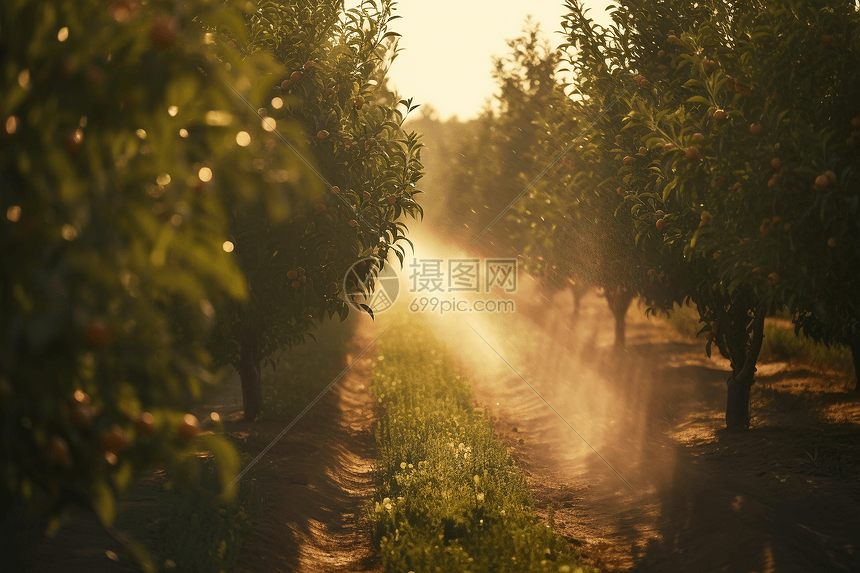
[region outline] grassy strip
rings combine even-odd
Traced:
[[[853,363],[850,350],[844,346],[828,346],[818,343],[802,334],[796,336],[793,329],[775,324],[765,324],[765,333],[760,356],[762,362],[786,360],[852,373]],[[694,338],[702,326],[697,313],[693,308],[687,306],[675,309],[666,320],[677,331],[683,335]]]
[[[422,322],[390,332],[382,339],[370,389],[383,407],[377,430],[379,449],[377,498],[371,513],[385,571],[401,573],[470,572],[525,573],[529,572],[576,573],[593,570],[580,564],[579,554],[535,516],[524,476],[495,437],[488,415],[473,409],[471,383],[459,376],[444,348]]]

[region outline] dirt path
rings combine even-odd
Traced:
[[[848,389],[848,379],[782,363],[761,366],[753,392],[754,430],[741,435],[722,431],[727,364],[704,357],[701,345],[675,336],[668,326],[646,321],[637,309],[631,309],[628,352],[617,353],[611,348],[612,322],[604,301],[594,296],[586,300],[580,319],[571,326],[569,301],[562,295],[551,303],[530,294],[521,298],[516,317],[486,319],[477,326],[503,357],[558,410],[632,486],[632,490],[507,367],[492,366],[489,357],[475,360],[461,352],[462,362],[476,381],[476,397],[497,419],[497,429],[528,477],[540,515],[578,546],[590,562],[608,571],[731,573],[860,571],[860,398]]]
[[[375,404],[368,390],[371,367],[375,354],[375,346],[265,455],[255,473],[256,487],[263,492],[263,503],[254,520],[254,532],[243,544],[236,573],[316,572],[347,573],[378,571],[371,545],[364,505],[374,492],[373,465],[375,458],[375,440],[374,436]],[[228,432],[243,442],[242,449],[250,453],[261,450],[286,424],[268,422],[253,426],[240,421],[229,423]],[[365,328],[358,328],[353,343],[353,354],[343,358],[337,369],[341,369],[372,340]]]

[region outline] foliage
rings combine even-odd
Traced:
[[[379,486],[372,515],[376,538],[386,571],[442,571],[581,572],[578,555],[563,539],[535,518],[525,480],[502,444],[497,441],[487,415],[471,408],[471,384],[457,375],[449,355],[424,324],[418,323],[382,339],[370,389],[384,408],[377,427]]]
[[[281,346],[303,343],[311,325],[338,314],[344,320],[350,307],[338,294],[350,267],[360,259],[373,256],[382,266],[391,250],[402,264],[406,227],[400,216],[420,217],[424,212],[415,200],[417,182],[422,175],[418,136],[403,129],[404,116],[415,108],[409,101],[394,102],[384,83],[384,73],[396,53],[391,42],[399,35],[387,29],[392,17],[393,2],[362,2],[358,7],[344,11],[342,2],[331,0],[324,2],[265,2],[250,17],[248,39],[229,39],[241,58],[262,53],[270,54],[283,66],[267,95],[271,102],[258,111],[271,132],[252,137],[248,145],[253,155],[247,167],[261,171],[267,180],[278,183],[284,199],[276,208],[267,203],[233,210],[231,236],[236,256],[249,284],[250,300],[220,309],[216,355],[240,369],[245,387],[249,384],[259,387],[260,364]],[[293,151],[311,160],[313,172],[288,168],[282,155]],[[261,120],[252,114],[240,127],[247,133]],[[246,415],[255,418],[260,403],[251,404],[246,393]]]
[[[238,265],[222,247],[228,233],[229,209],[249,199],[276,204],[281,190],[252,169],[250,150],[234,144],[236,133],[227,120],[248,113],[228,86],[232,85],[257,108],[271,87],[277,65],[264,54],[235,59],[213,39],[213,26],[243,38],[246,2],[226,2],[49,1],[7,1],[0,10],[0,60],[3,72],[0,155],[3,270],[0,280],[3,342],[0,346],[0,507],[19,496],[53,516],[75,503],[92,504],[106,523],[113,519],[116,494],[157,461],[179,478],[192,472],[198,449],[215,451],[222,479],[228,479],[239,461],[229,444],[216,435],[201,435],[197,420],[183,412],[215,378],[205,343],[213,327],[214,309],[247,298],[248,290]],[[297,160],[284,157],[284,167],[298,166]]]
[[[494,59],[494,78],[498,81],[499,91],[492,105],[486,108],[459,149],[451,166],[449,208],[451,216],[456,218],[461,228],[455,236],[468,244],[475,240],[489,225],[494,224],[481,240],[482,246],[490,245],[494,248],[493,256],[504,256],[500,251],[509,245],[513,227],[506,218],[494,223],[537,174],[539,167],[532,162],[530,152],[537,139],[538,127],[534,120],[547,104],[554,87],[552,74],[558,59],[536,26],[527,21],[524,35],[508,42],[510,55]]]
[[[854,314],[852,295],[857,265],[857,145],[852,134],[858,90],[858,13],[855,5],[823,2],[776,2],[764,7],[755,2],[691,4],[680,2],[622,2],[612,12],[614,25],[606,30],[590,22],[578,2],[569,1],[565,26],[570,34],[571,59],[583,76],[605,78],[607,89],[621,96],[620,106],[606,114],[622,120],[626,132],[613,149],[619,178],[630,190],[622,208],[634,216],[635,240],[654,270],[648,280],[654,284],[662,279],[697,305],[708,333],[707,352],[714,344],[733,364],[729,387],[737,386],[741,402],[752,381],[766,315],[786,306],[803,315],[817,302],[844,309],[837,323]],[[650,297],[654,307],[665,307],[675,296]],[[727,413],[728,425],[746,425],[749,413],[735,418]],[[607,141],[607,129],[598,123],[596,141]],[[606,97],[606,92],[584,91],[583,97]]]

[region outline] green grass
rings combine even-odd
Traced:
[[[532,572],[573,573],[591,569],[581,565],[578,553],[536,517],[524,477],[502,444],[497,441],[487,415],[472,408],[471,382],[460,377],[445,349],[422,322],[388,333],[381,341],[378,360],[373,372],[371,390],[383,409],[377,427],[378,453],[378,490],[371,510],[375,536],[385,570],[392,573],[469,572],[523,573]]]
[[[802,334],[795,335],[794,330],[777,324],[765,324],[765,334],[759,360],[765,362],[788,360],[799,363],[851,373],[854,368],[850,350],[844,346],[828,346],[818,343]],[[684,306],[676,309],[668,316],[667,321],[674,329],[685,336],[695,338],[696,334],[701,328],[697,311],[691,307]],[[783,312],[776,317],[790,321],[790,316]]]
[[[853,362],[850,349],[844,346],[828,346],[818,343],[803,335],[795,335],[793,329],[783,327],[773,324],[766,324],[765,329],[765,337],[762,347],[761,360],[768,361],[790,360],[823,368],[827,368],[850,373],[853,369]]]

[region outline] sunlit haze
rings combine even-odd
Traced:
[[[560,32],[564,5],[561,0],[535,0],[528,2],[505,0],[440,0],[426,1],[406,0],[396,5],[396,14],[403,17],[392,23],[392,28],[403,36],[400,42],[401,51],[390,72],[392,85],[401,97],[413,97],[416,103],[429,104],[438,111],[441,120],[457,115],[461,119],[469,119],[478,115],[496,88],[492,75],[492,57],[507,54],[507,40],[517,37],[522,32],[526,17],[530,15],[555,47],[565,41]],[[591,0],[584,3],[590,9],[589,16],[602,23],[608,22],[604,9],[608,3]]]

